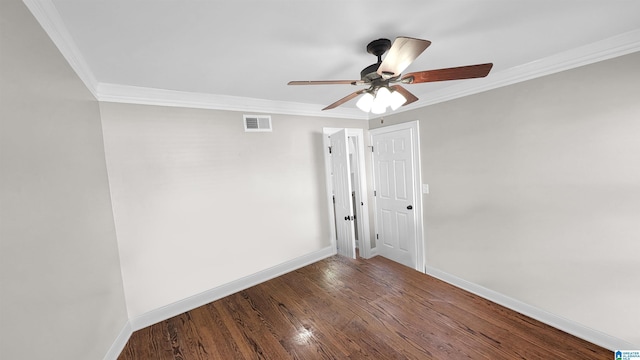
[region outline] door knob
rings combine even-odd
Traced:
[[[411,205],[407,206],[407,208],[408,210],[412,210],[413,209],[412,205]]]

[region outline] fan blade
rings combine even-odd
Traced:
[[[402,106],[405,106],[418,100],[418,98],[410,92],[403,87],[399,85],[394,85],[390,87],[397,91],[404,96],[407,100]]]
[[[410,84],[441,81],[465,79],[485,77],[490,71],[493,65],[492,63],[485,63],[487,64],[482,64],[458,67],[432,70],[410,73],[403,76],[400,80],[401,82]]]
[[[362,94],[367,91],[365,90],[359,90],[348,95],[337,101],[322,109],[323,111],[335,108],[347,102],[361,94]]]
[[[291,81],[287,84],[290,85],[325,85],[340,84],[355,85],[360,82],[362,81],[358,80],[323,80],[321,81]]]
[[[397,37],[394,41],[392,46],[388,52],[385,58],[382,62],[377,71],[379,75],[386,79],[393,77],[398,76],[432,43],[427,40],[418,39],[406,37]]]

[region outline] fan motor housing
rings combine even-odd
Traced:
[[[365,81],[366,82],[371,82],[381,77],[377,72],[378,67],[379,69],[380,63],[377,63],[375,64],[369,65],[369,66],[362,70],[360,74],[361,76],[361,80]]]
[[[381,38],[370,42],[367,46],[367,52],[378,57],[378,62],[374,64],[370,65],[362,70],[360,74],[363,81],[368,82],[372,82],[376,80],[381,78],[377,71],[382,61],[382,55],[390,49],[393,43],[388,39]]]
[[[371,42],[367,45],[367,52],[376,56],[379,57],[391,48],[392,42],[388,39],[384,39],[380,38],[382,39],[378,39]]]

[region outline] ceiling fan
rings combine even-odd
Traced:
[[[397,37],[392,44],[389,39],[378,39],[371,42],[367,45],[367,52],[377,57],[377,62],[363,69],[360,74],[361,80],[331,80],[309,81],[291,81],[287,85],[328,85],[332,84],[369,85],[367,89],[359,90],[352,93],[322,109],[327,110],[335,108],[363,94],[356,104],[362,111],[383,114],[389,106],[394,110],[402,106],[415,102],[418,98],[400,85],[452,80],[486,77],[494,64],[489,63],[408,73],[404,75],[400,74],[431,44],[431,41],[407,37]],[[382,61],[382,55],[388,51],[387,55]]]

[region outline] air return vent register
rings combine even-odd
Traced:
[[[272,132],[271,116],[269,115],[244,115],[244,127],[246,132]]]

